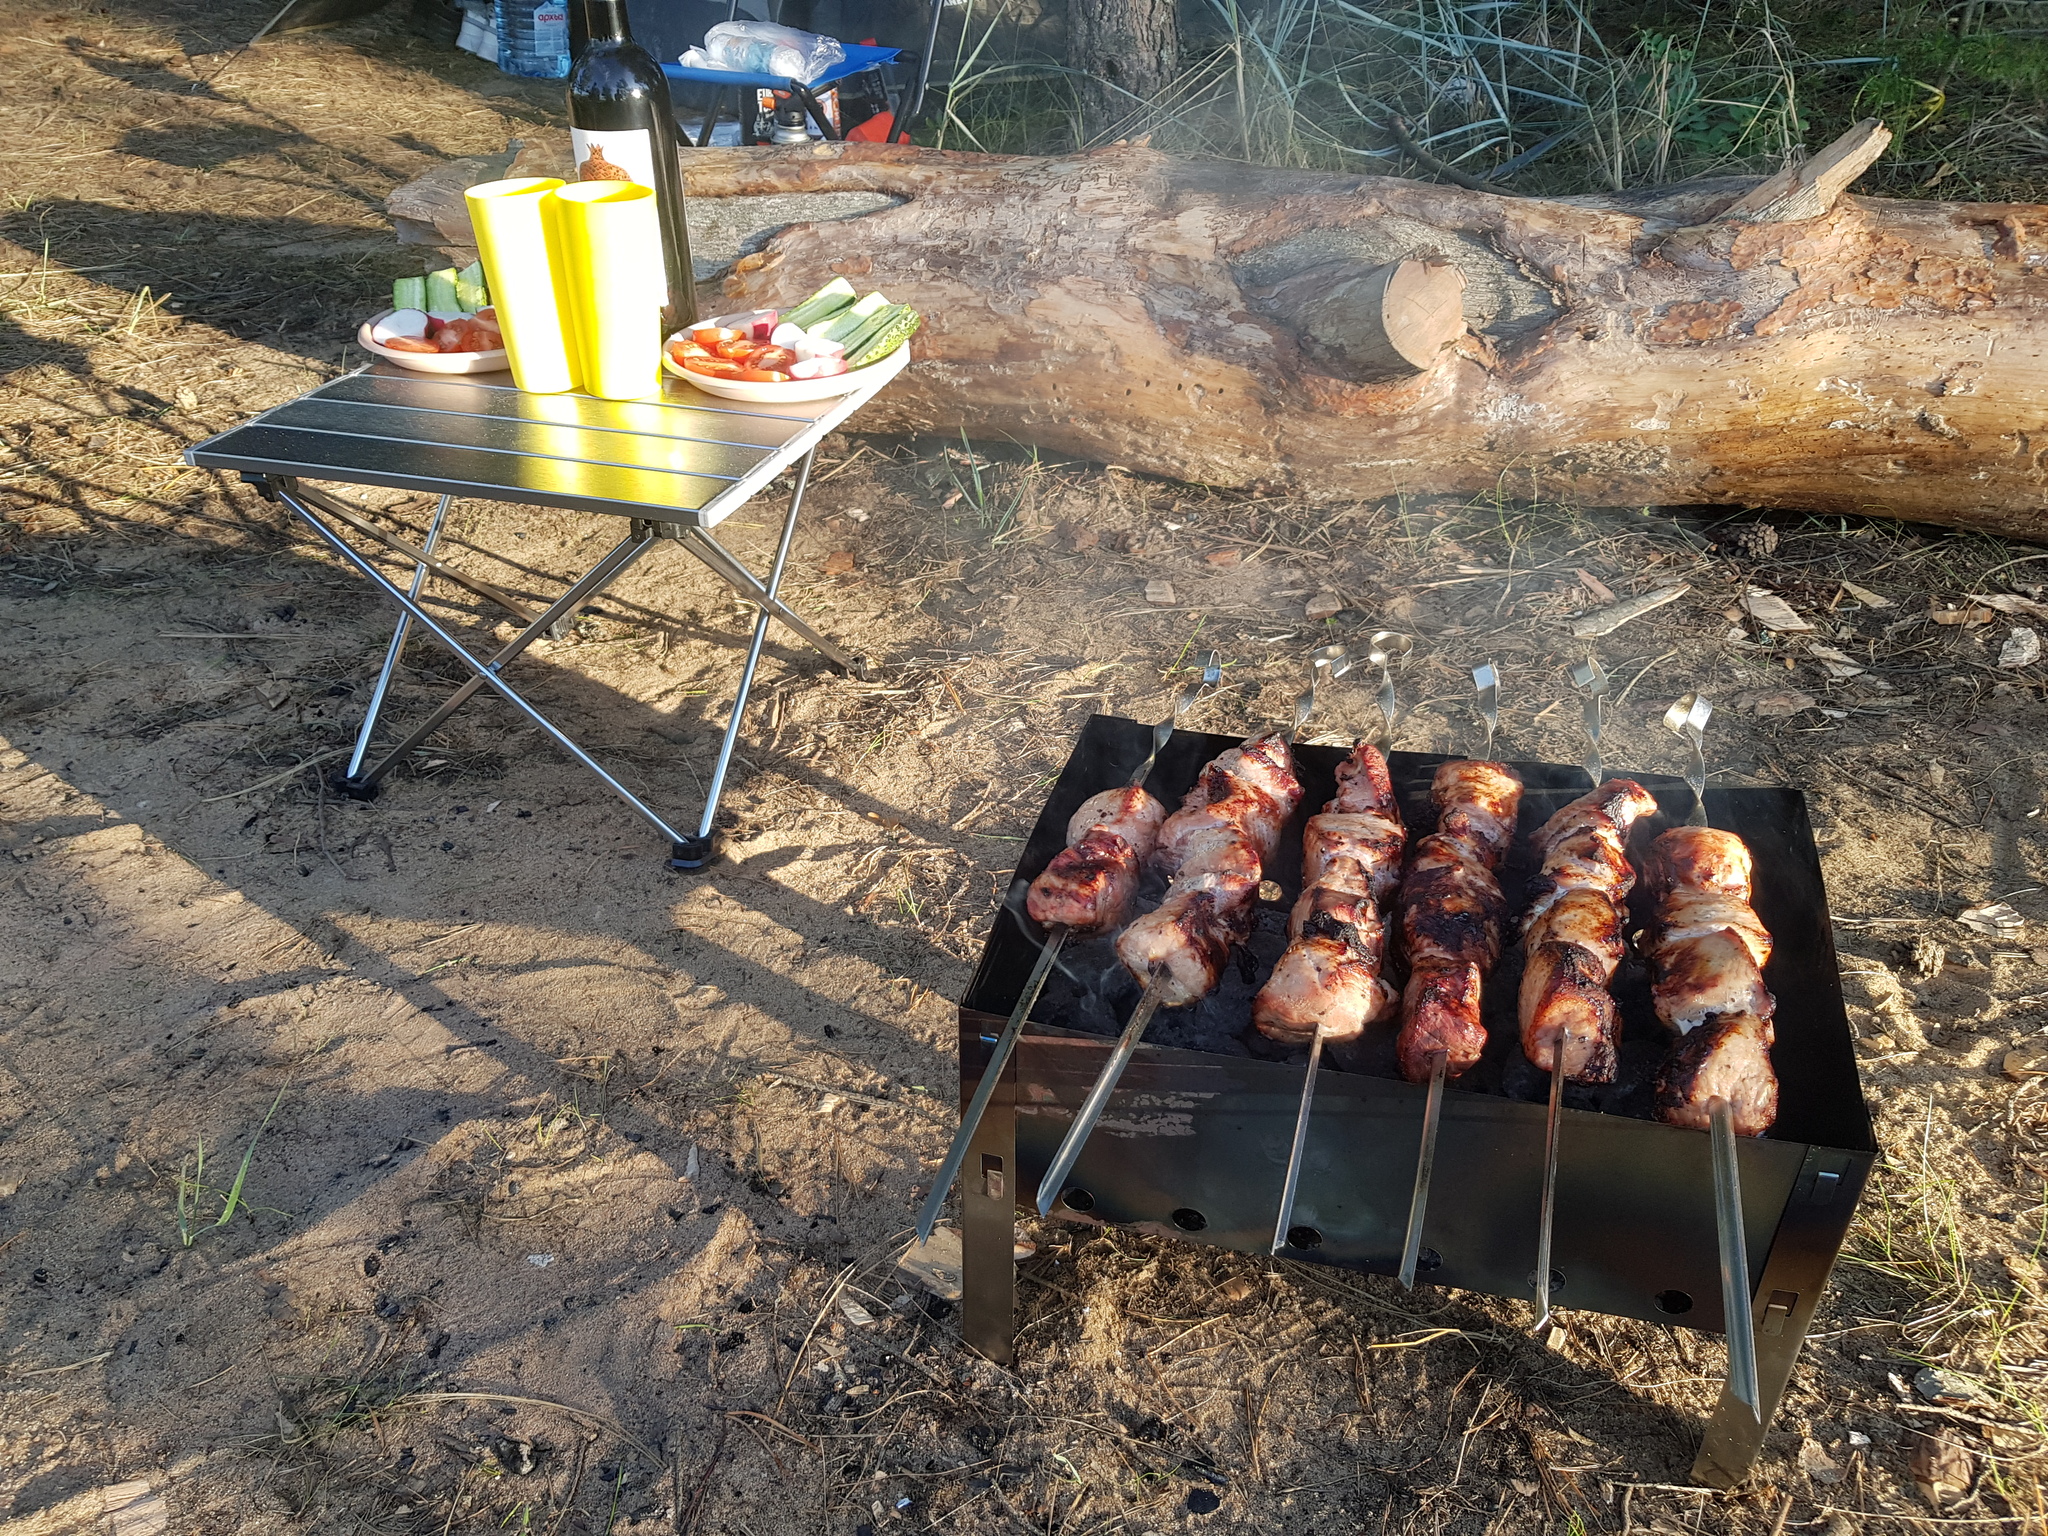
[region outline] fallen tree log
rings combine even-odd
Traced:
[[[1351,497],[1493,491],[1606,505],[1708,503],[1880,515],[2048,538],[2048,206],[1858,200],[1840,191],[1884,146],[1874,123],[1779,178],[1718,180],[1635,194],[1537,200],[1396,179],[1180,161],[1135,145],[1058,158],[969,155],[887,145],[839,144],[683,152],[691,199],[800,193],[880,192],[903,201],[858,217],[788,226],[736,261],[708,305],[726,309],[789,304],[839,273],[926,313],[916,364],[862,418],[867,427],[1011,439],[1187,481]],[[1375,273],[1409,257],[1462,278],[1465,331],[1422,369],[1394,379],[1351,360],[1387,349],[1334,336]],[[459,200],[406,210],[456,246],[469,243]],[[513,174],[560,174],[567,150],[546,139],[523,147]]]

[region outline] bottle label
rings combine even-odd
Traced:
[[[609,131],[572,128],[572,149],[578,180],[583,182],[602,181],[623,182],[655,187],[652,133],[645,129],[617,130]]]
[[[568,9],[566,0],[540,0],[533,13],[532,24],[533,51],[536,57],[550,59],[568,54],[570,45]]]

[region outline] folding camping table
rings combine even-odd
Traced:
[[[695,870],[715,858],[714,820],[770,622],[780,621],[842,673],[865,677],[865,664],[822,636],[778,597],[817,444],[873,398],[907,362],[908,348],[862,372],[870,376],[846,396],[800,405],[757,405],[721,399],[666,376],[660,394],[633,401],[522,393],[507,374],[456,376],[416,373],[381,363],[348,374],[187,450],[188,464],[235,472],[299,516],[326,545],[402,610],[339,789],[369,799],[388,773],[482,689],[489,687],[598,778],[670,842],[670,867]],[[505,681],[502,670],[535,641],[566,622],[663,540],[678,544],[760,609],[695,835],[678,831]],[[447,565],[434,554],[450,507],[458,496],[625,518],[627,535],[539,613],[494,585]],[[408,631],[415,623],[451,650],[472,675],[434,712],[372,764],[371,748]],[[522,629],[488,658],[473,653],[420,603],[429,575],[456,583],[511,613]],[[794,484],[769,572],[760,579],[711,532],[793,465]],[[411,490],[439,496],[430,528],[418,546],[384,531],[356,508],[303,480]],[[410,583],[402,588],[342,534],[346,528],[413,562]]]

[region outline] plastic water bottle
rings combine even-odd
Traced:
[[[494,12],[498,41],[498,66],[503,72],[522,77],[554,79],[565,78],[571,65],[567,0],[495,0]]]

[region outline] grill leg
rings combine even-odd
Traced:
[[[1781,1400],[1829,1276],[1832,1261],[1868,1170],[1868,1164],[1828,1148],[1811,1148],[1778,1227],[1751,1303],[1756,1329],[1759,1400],[1757,1416],[1725,1389],[1708,1421],[1691,1476],[1695,1483],[1725,1489],[1739,1485],[1750,1473]]]
[[[1018,1058],[1012,1054],[970,1145],[961,1176],[963,1263],[963,1338],[969,1347],[1000,1366],[1010,1366],[1014,1361],[1016,1266],[1014,1253],[1016,1212],[1018,1204],[1015,1103]]]

